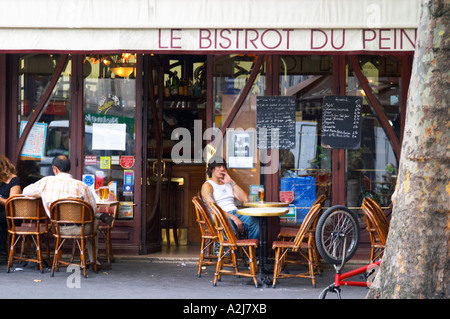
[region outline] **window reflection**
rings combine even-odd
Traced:
[[[280,95],[296,96],[296,142],[295,147],[289,150],[280,150],[280,190],[286,190],[284,184],[291,179],[295,179],[296,183],[304,185],[297,189],[297,193],[314,193],[301,203],[300,196],[296,204],[297,208],[297,222],[301,222],[303,214],[309,209],[297,207],[300,206],[307,207],[311,205],[315,198],[324,193],[329,200],[331,196],[331,166],[332,162],[331,149],[321,147],[321,127],[323,100],[324,96],[332,94],[332,56],[280,56]]]
[[[390,142],[376,115],[370,106],[356,78],[352,74],[352,69],[350,65],[347,89],[349,95],[356,95],[363,96],[363,119],[361,147],[356,150],[347,150],[347,205],[351,207],[360,207],[364,197],[370,197],[377,201],[381,206],[386,207],[391,203],[391,196],[394,190],[397,174],[397,161]],[[375,96],[381,104],[385,114],[397,135],[400,136],[400,60],[394,57],[384,56],[359,56],[358,60],[361,68]]]
[[[259,175],[261,166],[271,166],[270,159],[264,157],[267,151],[257,152],[251,152],[256,149],[256,97],[266,95],[266,86],[265,65],[263,61],[260,68],[256,69],[259,64],[257,62],[258,56],[254,55],[232,54],[216,58],[213,68],[214,105],[213,112],[213,127],[216,129],[214,133],[219,134],[218,129],[222,127],[230,115],[234,111],[235,104],[244,92],[249,79],[254,72],[257,73],[255,79],[245,99],[231,122],[226,129],[223,144],[219,145],[218,149],[213,148],[208,150],[208,156],[215,152],[215,155],[222,155],[227,161],[229,168],[228,171],[235,181],[250,194],[250,185],[257,185],[264,184],[264,174]],[[242,130],[250,133],[245,133],[246,137],[241,138],[241,146],[235,148],[233,143],[235,134],[240,134]],[[243,149],[243,157],[234,156],[234,149]],[[245,145],[247,140],[250,145],[252,139],[254,146],[249,146],[249,151],[245,152]],[[236,162],[229,167],[233,159],[244,162],[237,164]],[[242,164],[244,168],[235,168]],[[255,137],[251,139],[252,133]],[[249,165],[249,161],[254,163]],[[271,168],[268,167],[269,172]]]
[[[119,55],[96,55],[87,57],[84,62],[86,75],[84,82],[84,155],[83,180],[93,189],[97,189],[102,186],[109,186],[110,190],[119,201],[133,202],[134,198],[135,127],[136,90],[135,69],[135,54],[124,53]],[[118,216],[124,218],[129,218],[133,217],[131,212],[127,215]]]
[[[19,176],[22,182],[22,188],[45,176],[52,175],[51,163],[54,157],[61,154],[68,155],[70,148],[70,129],[69,131],[71,60],[67,64],[52,92],[49,100],[44,106],[44,108],[27,137],[26,141],[21,151],[18,167]],[[35,111],[49,85],[53,74],[62,55],[46,54],[30,54],[21,58],[19,62],[19,128],[18,137],[20,135],[31,116]]]

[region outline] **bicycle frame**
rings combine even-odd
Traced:
[[[378,267],[382,261],[380,260],[376,262],[356,269],[345,273],[344,274],[340,274],[340,272],[336,272],[335,276],[335,280],[334,284],[336,287],[340,287],[342,285],[349,286],[353,286],[370,287],[370,283],[368,282],[346,281],[346,278],[347,279],[360,274],[366,273],[368,269]]]
[[[341,269],[342,269],[345,263],[345,252],[342,261],[340,265],[334,265],[336,271],[334,283],[329,286],[322,291],[319,298],[323,300],[328,292],[335,292],[340,300],[341,299],[340,290],[341,285],[348,286],[370,287],[371,282],[366,281],[362,282],[354,281],[347,281],[346,279],[353,277],[357,275],[364,274],[367,279],[375,270],[381,263],[381,259],[378,261],[347,272],[345,273],[341,273]],[[344,238],[344,253],[346,246],[346,238]]]
[[[370,269],[370,273],[366,275],[367,279],[374,270],[374,269],[380,265],[381,260],[378,261],[345,273],[341,274],[340,269],[341,267],[335,265],[336,270],[335,279],[334,283],[329,286],[322,291],[319,298],[323,300],[328,292],[332,292],[337,293],[339,299],[341,299],[340,290],[341,285],[348,286],[370,287],[371,283],[366,281],[362,282],[354,281],[347,281],[346,279],[350,278],[357,275],[366,274]]]

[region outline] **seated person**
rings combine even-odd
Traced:
[[[53,202],[59,199],[70,198],[79,198],[89,203],[92,207],[94,211],[95,216],[94,227],[96,232],[98,225],[97,219],[99,219],[108,224],[111,224],[114,218],[108,214],[104,214],[96,212],[96,203],[94,195],[86,184],[81,181],[74,179],[69,173],[71,165],[69,158],[63,154],[53,158],[52,167],[55,176],[47,176],[32,184],[24,188],[23,194],[30,197],[42,198],[44,209],[50,218],[50,207]],[[61,226],[61,232],[67,235],[80,233],[80,228],[77,226]],[[90,260],[93,260],[92,246],[88,242],[87,247]],[[95,241],[96,247],[96,253],[98,250],[98,239],[96,235]],[[100,264],[97,258],[97,264]],[[98,259],[98,254],[96,254]]]
[[[214,202],[226,212],[228,217],[235,232],[241,233],[248,232],[248,239],[259,239],[260,237],[259,221],[255,217],[236,214],[237,208],[235,204],[235,200],[238,200],[243,203],[248,202],[248,196],[246,192],[233,181],[227,172],[225,159],[218,157],[214,157],[209,160],[207,168],[207,174],[210,179],[205,182],[202,186],[201,193],[203,199],[207,205]]]
[[[21,193],[21,183],[20,179],[16,174],[16,168],[10,161],[6,156],[0,155],[0,254],[7,254],[7,235],[8,231],[6,219],[5,205],[7,200],[10,196],[17,195]]]

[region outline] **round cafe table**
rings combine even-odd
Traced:
[[[264,208],[269,207],[288,207],[289,205],[289,203],[281,202],[268,202],[262,201],[264,202],[249,202],[242,204],[246,207]]]
[[[258,217],[260,225],[260,237],[261,246],[259,250],[260,274],[263,269],[264,264],[267,260],[267,217],[278,217],[284,215],[288,213],[288,203],[274,202],[249,202],[244,204],[248,208],[241,208],[237,210],[238,214],[242,215]]]

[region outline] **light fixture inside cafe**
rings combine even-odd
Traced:
[[[123,53],[120,57],[117,62],[111,62],[110,66],[110,70],[116,75],[120,77],[128,77],[134,72],[135,64],[136,63],[130,63],[129,61],[133,55],[130,53]]]

